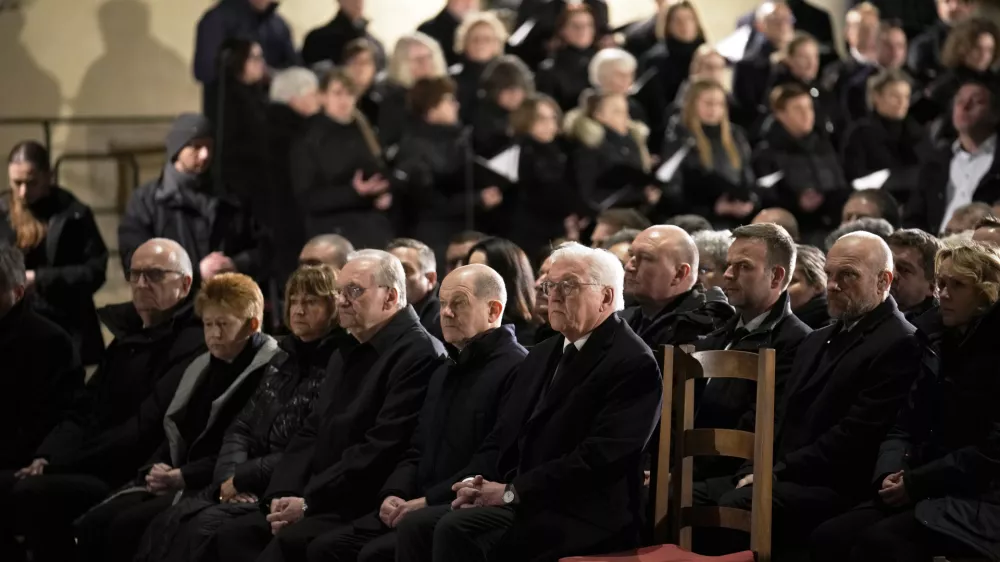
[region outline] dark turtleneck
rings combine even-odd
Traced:
[[[690,65],[696,51],[705,41],[701,39],[697,39],[692,42],[684,42],[672,37],[667,37],[664,42],[670,57],[671,65],[675,68],[682,69],[685,76],[689,73]]]

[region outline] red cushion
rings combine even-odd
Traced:
[[[674,545],[662,545],[643,548],[636,551],[604,555],[561,558],[559,562],[756,562],[752,551],[746,551],[718,557],[699,555],[685,551]]]

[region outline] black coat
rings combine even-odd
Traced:
[[[591,87],[588,69],[591,60],[596,53],[594,48],[582,49],[566,46],[556,51],[552,57],[542,62],[536,73],[536,86],[539,91],[553,97],[565,113],[580,105],[580,98],[583,91]]]
[[[800,139],[794,139],[776,119],[767,130],[761,143],[757,145],[753,157],[753,169],[759,179],[781,171],[783,177],[771,188],[764,191],[761,196],[767,204],[786,208],[795,215],[803,231],[828,230],[839,224],[842,206],[851,192],[842,170],[838,154],[831,143],[822,135],[815,131]],[[824,201],[819,208],[812,212],[806,212],[799,205],[799,196],[810,187],[824,196]]]
[[[919,172],[920,184],[913,192],[909,202],[904,210],[903,223],[906,228],[917,228],[936,234],[940,229],[948,203],[947,196],[950,179],[950,165],[954,154],[951,145],[937,150],[923,162]],[[1000,158],[994,158],[992,165],[980,182],[972,198],[974,202],[983,202],[990,205],[1000,199]]]
[[[620,134],[581,114],[574,119],[572,113],[568,121],[567,137],[574,142],[571,160],[574,178],[581,202],[581,210],[588,214],[596,215],[608,208],[645,208],[647,204],[643,189],[652,183],[649,174],[645,145],[648,130],[640,124],[632,123],[627,134]]]
[[[427,332],[443,343],[444,341],[440,319],[441,304],[438,294],[439,288],[435,288],[426,295],[421,301],[411,303],[420,320],[421,324]]]
[[[511,128],[510,119],[511,113],[490,99],[481,99],[477,104],[471,120],[472,132],[472,143],[476,155],[487,158],[495,156],[510,146],[511,142],[510,132]]]
[[[178,242],[187,252],[194,267],[196,285],[200,277],[198,265],[204,257],[215,251],[220,251],[232,259],[238,271],[253,277],[262,275],[267,253],[267,244],[257,223],[236,197],[215,194],[205,178],[194,189],[170,184],[162,174],[160,178],[142,186],[133,193],[118,229],[119,252],[124,269],[128,269],[132,255],[138,247],[153,238],[167,238]]]
[[[698,285],[669,304],[652,319],[644,322],[641,306],[630,307],[621,313],[621,317],[650,348],[655,350],[662,345],[681,345],[694,343],[700,338],[724,326],[735,314],[734,309],[729,305],[723,292],[717,288],[706,290]]]
[[[460,120],[466,124],[471,124],[476,114],[476,110],[480,100],[480,79],[487,64],[475,62],[467,60],[463,60],[448,68],[449,75],[455,82],[457,90],[456,98],[460,105]]]
[[[446,8],[433,18],[424,22],[417,27],[417,31],[424,33],[434,39],[440,46],[443,52],[446,62],[449,66],[461,62],[461,55],[455,52],[454,45],[457,31],[461,21],[457,18]]]
[[[158,325],[144,329],[131,302],[101,308],[97,313],[114,336],[97,371],[87,381],[85,392],[74,408],[45,438],[35,456],[49,459],[52,473],[84,473],[99,477],[113,488],[135,477],[137,469],[152,455],[164,436],[163,418],[184,370],[193,358],[205,351],[203,327],[193,311],[193,298],[178,305],[171,317]]]
[[[353,188],[353,177],[360,170],[365,178],[384,171],[381,156],[373,153],[363,134],[357,119],[348,124],[341,124],[321,114],[311,121],[304,135],[294,143],[291,156],[291,174],[293,191],[299,207],[305,211],[304,219],[307,238],[322,234],[339,234],[347,238],[357,248],[382,248],[393,235],[388,214],[375,208],[375,197],[361,195]]]
[[[333,354],[326,377],[309,418],[289,444],[281,461],[275,468],[263,499],[265,503],[274,497],[295,496],[304,497],[312,513],[334,514],[348,521],[378,508],[378,491],[407,451],[429,382],[436,371],[446,368],[447,355],[442,344],[429,335],[421,326],[413,309],[409,306],[399,312],[367,343],[348,342]]]
[[[268,171],[269,157],[268,104],[267,93],[262,86],[230,82],[224,91],[223,118],[221,122],[216,121],[217,131],[216,155],[219,159],[222,185],[224,193],[237,196],[253,217],[262,216],[267,208]]]
[[[561,138],[547,144],[538,143],[531,136],[520,140],[519,178],[510,197],[513,201],[513,217],[509,220],[506,236],[527,252],[533,263],[537,263],[543,249],[550,246],[552,241],[565,236],[564,219],[579,210],[581,204],[570,178],[570,162],[566,144]]]
[[[837,56],[837,52],[834,45],[833,27],[829,12],[812,4],[807,0],[788,0],[787,3],[793,15],[796,30],[806,32],[818,41],[821,61],[821,65],[825,66],[835,61]],[[751,11],[742,15],[737,21],[737,27],[752,26],[755,13]],[[764,40],[764,36],[753,29],[748,42],[747,53],[751,52],[755,44]]]
[[[386,57],[383,45],[371,34],[367,30],[368,20],[353,21],[342,11],[338,11],[337,15],[326,25],[312,30],[306,35],[303,45],[301,55],[304,63],[308,66],[327,61],[339,66],[344,62],[342,58],[343,49],[350,42],[361,38],[366,39],[374,50],[376,67],[380,69],[384,68],[386,63]]]
[[[425,496],[429,505],[449,503],[456,497],[450,486],[466,477],[475,475],[469,470],[478,463],[474,456],[482,443],[492,431],[518,367],[529,352],[515,340],[513,326],[506,325],[481,335],[470,342],[467,347],[454,353],[447,369],[438,370],[431,380],[410,450],[384,485],[380,497],[396,496],[407,499]]]
[[[92,210],[62,188],[53,185],[50,196],[31,205],[32,214],[47,225],[46,235],[38,247],[25,253],[26,269],[35,271],[34,303],[35,309],[68,332],[84,365],[98,364],[105,348],[92,296],[105,283],[108,253],[99,231]]]
[[[884,119],[876,113],[855,123],[848,131],[844,139],[842,154],[845,177],[849,181],[886,169],[890,170],[890,176],[883,188],[892,192],[897,200],[905,202],[917,187],[920,167],[923,161],[931,155],[932,149],[926,130],[910,117],[900,121]]]
[[[33,310],[29,303],[22,300],[0,318],[0,356],[5,358],[4,374],[0,378],[0,426],[5,427],[7,437],[0,453],[0,469],[18,469],[30,464],[38,447],[49,432],[70,413],[73,403],[83,389],[84,373],[79,358],[67,333],[58,326]]]
[[[919,83],[926,84],[933,80],[942,70],[941,55],[946,38],[951,28],[941,20],[910,41],[907,66]]]
[[[657,45],[658,39],[656,35],[656,29],[657,15],[645,19],[633,22],[624,29],[624,41],[622,48],[630,53],[637,59],[642,58],[646,53]]]
[[[638,68],[637,92],[635,96],[642,108],[651,131],[651,150],[658,150],[668,125],[670,104],[675,101],[682,86],[689,77],[691,62],[695,52],[704,42],[702,39],[689,43],[680,42],[670,37],[658,43],[640,58]],[[632,114],[632,119],[641,119],[641,116]]]
[[[286,280],[297,267],[299,254],[306,241],[306,234],[302,219],[304,213],[292,195],[291,149],[295,141],[304,134],[308,126],[309,118],[304,117],[285,104],[273,103],[268,108],[268,167],[270,182],[265,188],[266,206],[255,214],[272,241],[273,257],[271,270],[278,288],[283,289]]]
[[[800,345],[794,361],[786,390],[776,413],[775,461],[774,474],[779,481],[830,488],[847,500],[859,501],[870,491],[869,484],[880,444],[890,428],[920,365],[922,348],[913,326],[906,322],[890,296],[886,301],[867,314],[848,333],[841,333],[843,324],[839,322],[811,333]]]
[[[373,122],[377,127],[378,137],[381,144],[387,151],[400,142],[403,136],[404,132],[420,120],[409,111],[407,100],[409,89],[386,79],[373,84],[370,97],[378,108],[377,120]]]
[[[828,301],[825,293],[815,297],[797,309],[793,310],[794,314],[808,326],[814,330],[817,330],[830,324],[831,319],[828,312]]]
[[[519,503],[514,524],[507,537],[516,537],[533,524],[550,528],[550,551],[563,555],[585,554],[596,545],[618,539],[618,548],[636,544],[639,511],[640,455],[657,421],[662,385],[657,364],[649,349],[620,318],[614,314],[591,333],[582,350],[559,373],[542,397],[542,388],[552,376],[562,356],[565,337],[551,338],[533,348],[520,367],[498,424],[475,457],[481,461],[470,474],[481,474],[489,480],[513,484]]]
[[[733,70],[732,91],[735,104],[734,111],[731,119],[745,129],[751,131],[758,125],[762,115],[768,114],[768,109],[765,103],[768,85],[771,79],[772,65],[770,57],[774,49],[768,41],[762,41],[759,45],[759,52],[748,52],[746,58],[737,62]]]
[[[894,428],[882,444],[872,483],[876,491],[887,475],[903,470],[903,480],[910,499],[916,503],[916,518],[923,524],[971,547],[993,560],[1000,560],[1000,538],[995,531],[1000,525],[1000,419],[1000,380],[996,375],[996,350],[995,335],[1000,327],[1000,307],[994,307],[964,334],[946,332],[940,357],[931,357],[911,391]]]
[[[518,56],[533,70],[537,69],[542,62],[552,54],[549,50],[552,42],[556,35],[556,25],[559,18],[568,5],[573,4],[572,0],[521,0],[518,8],[514,35],[525,24],[531,22],[533,26],[521,43],[508,45],[507,52]],[[609,9],[605,0],[582,0],[582,4],[586,5],[594,16],[596,29],[595,42],[610,31],[609,24]]]

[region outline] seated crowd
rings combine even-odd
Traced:
[[[612,30],[603,0],[496,2],[449,0],[441,13],[387,49],[367,31],[364,0],[341,0],[337,16],[294,48],[287,25],[269,0],[223,0],[198,22],[194,74],[205,87],[203,112],[179,115],[166,136],[163,172],[133,193],[118,229],[117,249],[132,301],[96,308],[92,295],[105,283],[109,254],[91,210],[55,181],[47,147],[29,140],[15,145],[8,159],[9,190],[0,191],[0,412],[8,430],[0,461],[0,559],[14,562],[547,561],[625,551],[650,543],[650,462],[666,462],[657,440],[664,389],[672,373],[661,373],[661,346],[691,345],[697,350],[776,351],[771,540],[776,560],[930,562],[935,556],[1000,560],[1000,354],[992,345],[1000,326],[1000,165],[995,158],[1000,120],[997,26],[976,14],[977,0],[914,0],[937,8],[937,24],[893,20],[893,2],[856,2],[844,20],[846,58],[838,61],[828,14],[800,0],[763,1],[719,50],[711,46],[689,0],[658,0],[654,17]],[[755,431],[757,385],[736,379],[697,382],[693,427]],[[694,462],[694,505],[750,509],[754,501],[754,463],[722,458]],[[718,556],[748,549],[746,534],[695,528],[695,551]]]

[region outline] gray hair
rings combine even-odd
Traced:
[[[607,48],[599,51],[591,60],[588,67],[588,73],[590,84],[597,89],[601,89],[602,78],[609,68],[622,68],[626,71],[635,71],[638,65],[635,57],[626,51],[618,48]]]
[[[440,77],[447,76],[447,67],[443,53],[439,43],[429,35],[416,31],[402,36],[397,41],[388,65],[387,74],[391,81],[408,89],[412,87],[415,82],[414,76],[410,75],[408,58],[410,49],[417,45],[422,45],[431,51],[435,69],[432,77]]]
[[[884,219],[880,218],[865,217],[843,224],[825,238],[824,245],[827,251],[831,248],[838,239],[848,234],[859,232],[864,232],[872,234],[886,240],[895,230],[891,223]]]
[[[732,234],[729,230],[722,230],[720,231],[701,231],[691,235],[698,250],[699,262],[704,263],[709,261],[720,266],[726,264],[728,257],[728,251],[733,239]]]
[[[501,275],[493,269],[487,266],[479,264],[475,264],[470,266],[464,266],[475,268],[475,280],[473,289],[473,293],[477,298],[491,300],[498,300],[506,309],[507,299],[507,293],[505,283]]]
[[[624,309],[623,287],[624,283],[624,270],[619,259],[606,250],[589,248],[574,242],[561,245],[551,256],[551,262],[553,266],[561,259],[566,259],[586,262],[591,282],[601,286],[612,288],[614,293],[613,309],[617,312]]]
[[[825,291],[827,283],[827,276],[825,270],[826,256],[820,249],[814,246],[801,244],[796,247],[797,253],[797,265],[801,267],[802,272],[808,285]]]
[[[23,253],[19,249],[7,243],[0,243],[0,291],[7,291],[11,290],[15,287],[24,286],[26,283],[26,270]]]
[[[319,90],[319,82],[315,73],[305,68],[299,67],[291,67],[275,74],[270,85],[269,98],[274,103],[287,104],[297,97]]]
[[[782,291],[787,287],[794,272],[797,256],[796,244],[791,236],[782,226],[772,223],[759,223],[739,227],[732,232],[733,239],[745,239],[758,240],[764,243],[766,248],[768,267],[781,267],[786,271]]]
[[[436,271],[436,258],[433,250],[426,244],[418,240],[410,238],[396,238],[389,243],[386,250],[390,252],[395,249],[400,248],[412,249],[417,251],[419,263],[421,269],[420,273],[424,274]]]
[[[404,269],[400,261],[397,257],[386,251],[374,249],[364,249],[347,255],[347,263],[357,260],[370,260],[376,264],[376,268],[373,274],[373,281],[376,285],[390,288],[396,290],[398,295],[398,309],[407,307],[407,301]]]

